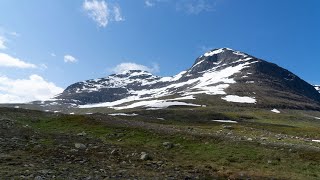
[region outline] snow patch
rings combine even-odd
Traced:
[[[224,100],[229,102],[244,103],[256,103],[256,101],[255,97],[251,97],[243,96],[243,97],[235,95],[228,95],[224,97],[221,98]]]
[[[278,114],[281,113],[280,111],[276,109],[272,109],[271,112],[278,113]]]
[[[224,52],[224,50],[222,49],[215,49],[217,50],[210,51],[205,53],[204,55],[205,57],[212,56],[216,54],[218,54]]]
[[[234,53],[233,51],[233,54],[242,56],[247,57],[247,55],[239,51],[235,51]]]
[[[192,95],[188,95],[190,96],[185,96],[177,98],[171,99],[168,100],[189,100],[194,99],[196,98]]]
[[[137,102],[127,106],[118,107],[114,107],[114,109],[118,110],[125,109],[129,109],[139,107],[156,108],[163,109],[161,108],[166,108],[170,106],[193,106],[198,107],[202,105],[200,105],[194,104],[182,102],[177,101],[173,101],[157,100],[152,100],[150,101],[143,101]]]
[[[312,142],[319,142],[320,144],[320,140],[312,140]]]
[[[228,123],[239,123],[237,121],[229,120],[211,120],[215,122]]]
[[[318,117],[313,117],[316,119],[320,120],[320,118]]]
[[[113,114],[109,114],[107,115],[114,116],[136,116],[139,114],[131,113],[133,114],[119,113],[111,113]]]

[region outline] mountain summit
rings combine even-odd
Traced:
[[[166,107],[173,105],[180,105],[197,106],[204,105],[208,106],[221,104],[228,105],[246,105],[256,107],[279,108],[314,109],[320,109],[320,95],[313,86],[309,84],[291,72],[274,64],[255,57],[242,52],[233,50],[229,48],[222,48],[209,51],[198,57],[193,65],[188,69],[172,77],[161,77],[153,75],[148,72],[137,70],[133,70],[118,74],[113,74],[104,78],[94,79],[84,81],[73,84],[66,88],[63,93],[56,97],[54,104],[69,104],[70,106],[83,108],[102,107],[117,109],[121,109],[141,107],[157,108]],[[47,108],[52,101],[41,102],[43,107]]]

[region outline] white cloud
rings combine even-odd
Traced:
[[[0,68],[1,66],[4,67],[9,67],[24,68],[22,69],[27,68],[37,68],[37,66],[33,64],[25,62],[17,58],[16,58],[4,53],[0,53]]]
[[[74,57],[71,55],[65,55],[64,58],[64,62],[69,63],[67,62],[74,63],[78,61],[75,57]]]
[[[152,73],[156,73],[159,72],[160,69],[158,64],[155,63],[151,66],[153,67],[148,67],[144,65],[134,63],[130,62],[125,62],[123,63],[122,63],[118,65],[111,69],[112,72],[117,73],[121,73],[125,71],[132,70],[138,70],[147,71]]]
[[[113,7],[114,19],[116,21],[124,21],[124,18],[122,17],[120,7],[117,5]]]
[[[49,67],[45,64],[40,64],[39,68],[42,70],[44,70],[48,68]]]
[[[0,49],[6,49],[7,47],[6,48],[5,43],[6,39],[2,36],[0,36]]]
[[[144,1],[146,6],[148,7],[152,7],[159,3],[168,2],[166,3],[170,2],[170,3],[174,1],[166,0],[146,0]]]
[[[50,54],[52,57],[56,57],[56,54],[55,53],[51,53]]]
[[[51,98],[56,95],[62,92],[64,90],[53,83],[52,82],[48,82],[40,76],[35,74],[33,74],[27,79],[11,79],[5,76],[0,76],[0,103],[21,103],[28,102],[36,100],[45,100]]]
[[[106,2],[107,1],[101,0],[102,1],[96,0],[85,0],[83,3],[83,8],[90,18],[95,21],[98,25],[100,27],[105,27],[108,25],[109,21],[124,21],[124,19],[121,14],[120,7],[119,5],[111,5]]]
[[[154,1],[150,0],[145,0],[145,5],[148,7],[153,7],[155,5]]]

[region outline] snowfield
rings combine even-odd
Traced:
[[[157,100],[151,100],[147,101],[142,101],[136,102],[126,106],[119,106],[115,107],[111,106],[109,107],[112,108],[116,110],[129,109],[140,107],[151,108],[155,108],[159,109],[166,108],[170,106],[189,106],[200,107],[201,105],[194,104],[183,102],[175,101]],[[86,108],[101,107],[105,107],[105,103],[101,103],[101,104],[88,105],[80,106],[80,108]]]
[[[136,116],[139,114],[134,113],[130,114],[122,113],[111,113],[113,114],[109,114],[107,115],[114,116]]]
[[[256,103],[256,101],[255,97],[251,97],[243,96],[243,97],[235,95],[228,95],[224,97],[221,98],[224,100],[229,102],[244,103]]]
[[[271,112],[275,113],[279,113],[277,114],[282,113],[280,111],[276,109],[272,109]]]
[[[237,121],[229,120],[211,120],[215,122],[228,123],[239,123]]]

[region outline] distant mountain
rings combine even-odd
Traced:
[[[289,71],[274,64],[255,57],[245,53],[226,48],[221,48],[209,51],[197,58],[194,64],[189,69],[171,77],[160,77],[144,71],[136,70],[127,71],[119,74],[113,74],[103,78],[87,80],[73,84],[66,88],[63,93],[59,95],[52,101],[40,102],[35,102],[35,104],[39,104],[45,108],[52,105],[65,105],[82,108],[99,107],[107,107],[117,109],[135,108],[135,107],[158,108],[174,105],[187,105],[191,106],[208,105],[247,105],[253,107],[294,108],[299,109],[320,109],[320,94],[316,91],[314,87]]]

